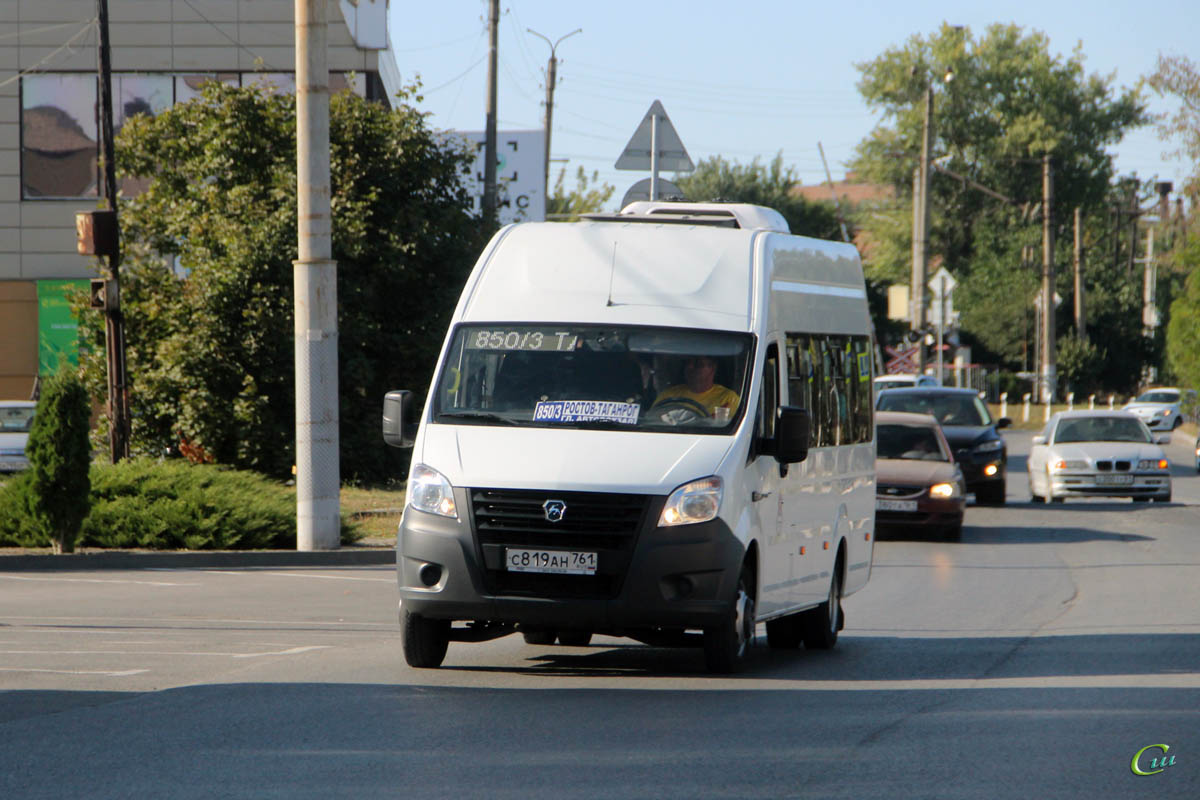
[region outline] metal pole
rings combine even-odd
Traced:
[[[918,343],[917,361],[919,373],[923,373],[926,365],[926,358],[923,335],[927,320],[925,294],[925,283],[927,279],[927,247],[929,228],[929,218],[930,157],[932,133],[933,94],[932,84],[926,84],[924,118],[919,176],[920,192],[919,202],[915,211],[918,215],[915,228],[916,238],[914,242],[913,289],[915,296],[916,319],[914,321],[914,328],[921,332],[922,336]]]
[[[331,239],[329,133],[329,81],[327,63],[327,0],[295,0],[298,257],[293,263],[295,315],[294,331],[295,373],[297,528],[297,550],[336,550],[340,545],[340,489],[337,333],[337,264],[332,259]]]
[[[658,197],[658,174],[659,170],[658,163],[659,146],[658,131],[658,119],[657,114],[651,114],[651,180],[649,197],[650,201],[657,201]]]
[[[485,136],[484,192],[482,204],[483,221],[488,233],[495,229],[497,208],[497,182],[496,171],[497,149],[497,68],[498,44],[499,0],[491,0],[489,15],[489,40],[488,85]]]
[[[112,211],[117,232],[115,251],[107,255],[108,278],[112,288],[106,291],[105,324],[110,461],[114,464],[130,455],[130,422],[128,406],[128,393],[122,312],[120,306],[119,270],[121,258],[117,203],[118,188],[115,170],[115,153],[112,108],[111,67],[108,4],[107,0],[97,0],[99,36],[98,54],[100,122],[104,196],[107,209]]]
[[[1044,402],[1052,403],[1056,395],[1057,382],[1056,369],[1055,308],[1054,300],[1055,284],[1054,247],[1052,217],[1053,185],[1050,154],[1045,154],[1043,158],[1043,238],[1042,323],[1044,328],[1042,338],[1042,366],[1043,384],[1042,388]]]

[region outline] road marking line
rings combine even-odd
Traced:
[[[0,667],[0,671],[5,672],[24,672],[81,675],[100,675],[112,677],[124,677],[149,672],[149,669],[136,669],[117,671],[62,670],[58,669],[28,668],[14,668]]]
[[[332,644],[294,647],[281,650],[256,653],[181,651],[110,650],[0,650],[0,655],[125,655],[186,656],[213,656],[239,658],[254,658],[266,656],[291,655],[312,650],[333,648]]]
[[[4,574],[0,574],[0,579],[20,581],[63,582],[113,584],[133,584],[157,586],[198,586],[202,584],[194,582],[184,583],[160,581],[151,581],[124,579],[95,579],[73,578],[50,577],[20,576]]]

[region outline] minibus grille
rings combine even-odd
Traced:
[[[472,521],[484,568],[484,580],[489,592],[545,597],[613,597],[620,590],[650,498],[644,495],[538,490],[472,489],[470,493]],[[596,575],[564,575],[512,572],[504,569],[504,552],[507,547],[538,548],[598,552],[598,565]],[[566,506],[560,520],[552,522],[545,505],[553,500]]]

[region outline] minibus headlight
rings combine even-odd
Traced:
[[[407,501],[415,509],[429,513],[457,519],[457,513],[451,484],[441,473],[423,464],[416,464],[411,471],[408,484]]]
[[[717,517],[723,493],[723,483],[721,478],[715,476],[694,481],[679,487],[670,494],[657,523],[661,527],[707,522]]]

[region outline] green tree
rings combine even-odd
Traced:
[[[1178,101],[1180,105],[1175,113],[1163,116],[1159,121],[1159,131],[1164,138],[1177,137],[1182,142],[1177,154],[1189,162],[1191,174],[1183,191],[1193,198],[1186,219],[1173,221],[1173,239],[1167,251],[1167,260],[1174,274],[1184,279],[1182,289],[1170,305],[1169,319],[1166,331],[1166,349],[1168,366],[1176,381],[1186,387],[1200,387],[1200,220],[1197,216],[1196,200],[1200,187],[1200,66],[1185,57],[1159,55],[1156,71],[1148,79],[1149,84],[1158,94]]]
[[[293,262],[296,256],[295,102],[292,96],[210,82],[199,98],[152,117],[136,116],[123,125],[117,148],[119,173],[146,177],[146,190],[122,202],[123,235],[126,245],[122,282],[135,454],[163,455],[184,443],[219,462],[284,478],[294,462],[294,393]],[[453,304],[481,243],[479,225],[459,177],[468,160],[465,150],[451,148],[434,134],[401,94],[395,111],[343,91],[330,99],[330,137],[333,258],[338,262],[338,373],[342,477],[372,480],[395,474],[404,465],[379,439],[377,422],[382,395],[391,388],[422,389],[428,382]],[[93,395],[103,396],[103,346],[86,362]],[[93,335],[100,341],[99,320],[92,314]]]
[[[565,167],[560,170],[551,193],[547,200],[547,218],[569,221],[577,220],[583,214],[603,211],[604,204],[612,197],[615,190],[613,186],[600,182],[598,172],[594,171],[590,179],[581,165],[576,172],[576,184],[574,189],[567,191],[564,186],[566,171]]]
[[[87,391],[72,367],[64,362],[46,382],[41,391],[26,449],[30,465],[30,477],[24,497],[27,518],[36,536],[50,540],[55,553],[69,553],[74,551],[75,542],[90,506],[90,446],[89,442],[90,408]]]
[[[1086,74],[1081,51],[1065,58],[1051,54],[1046,36],[1011,25],[993,25],[977,40],[968,28],[945,25],[929,37],[919,35],[859,66],[859,91],[872,109],[883,113],[883,122],[858,145],[852,166],[863,178],[894,186],[899,201],[889,210],[862,221],[875,247],[869,251],[868,272],[872,277],[907,283],[910,272],[913,177],[921,149],[927,84],[934,94],[931,159],[965,181],[934,171],[930,180],[930,262],[944,264],[960,280],[955,303],[962,312],[964,335],[988,355],[1018,367],[1029,344],[1021,332],[1039,283],[1035,274],[1021,268],[1022,245],[1040,243],[1043,154],[1051,155],[1054,181],[1056,263],[1070,264],[1072,208],[1079,206],[1088,211],[1089,237],[1095,243],[1104,237],[1114,172],[1108,148],[1149,119],[1139,90],[1113,90],[1109,78]],[[1116,335],[1140,334],[1140,307],[1128,307],[1128,322]],[[971,181],[1012,199],[1011,206],[977,189]],[[1069,296],[1069,271],[1061,270],[1060,295]],[[1097,266],[1107,251],[1096,251],[1088,264]],[[1103,281],[1115,277],[1096,270],[1092,274]],[[1122,368],[1138,373],[1137,364],[1124,363]],[[1060,315],[1064,334],[1070,315]],[[1139,278],[1120,274],[1123,284]]]
[[[745,203],[766,206],[777,211],[787,220],[791,233],[825,239],[841,239],[836,211],[831,203],[812,202],[792,192],[801,182],[791,167],[784,168],[782,154],[777,154],[769,165],[762,164],[757,158],[747,165],[730,162],[719,156],[701,160],[694,172],[675,180],[688,200],[696,202],[715,201]]]

